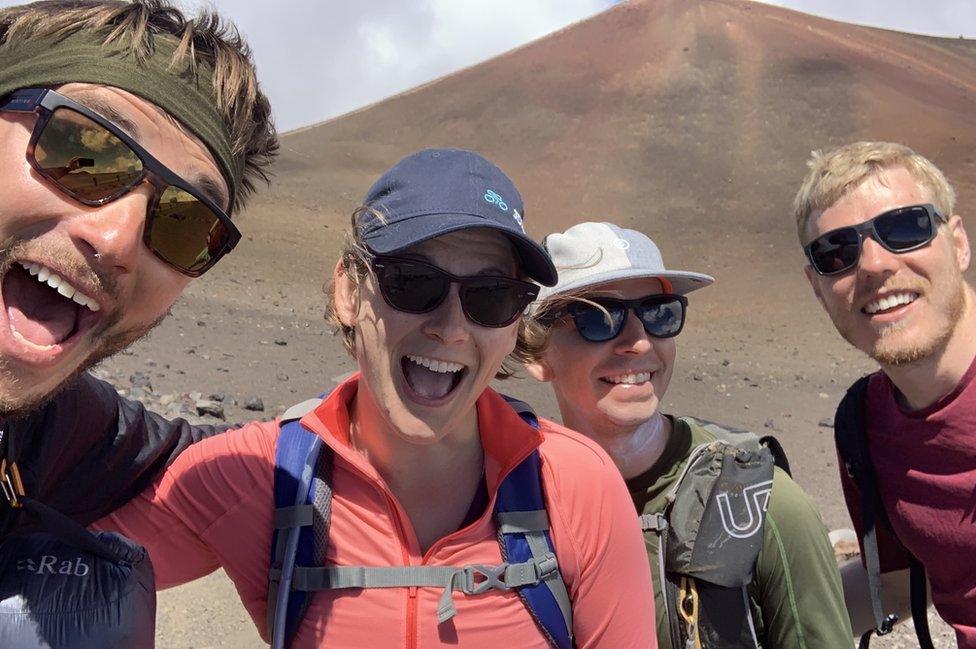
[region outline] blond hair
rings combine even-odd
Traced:
[[[214,102],[226,124],[233,156],[241,162],[244,172],[231,211],[240,209],[253,191],[255,179],[268,180],[267,169],[279,147],[268,100],[259,87],[249,48],[233,25],[224,22],[215,11],[202,12],[195,18],[187,19],[179,9],[160,0],[135,0],[128,2],[117,0],[49,0],[0,10],[0,44],[13,44],[47,37],[58,38],[88,31],[103,36],[103,44],[121,46],[138,58],[149,58],[155,50],[154,37],[169,36],[178,41],[170,65],[187,64],[193,69],[205,64],[213,69]]]
[[[793,212],[801,245],[806,245],[806,229],[811,215],[815,212],[825,210],[870,177],[876,176],[886,170],[899,167],[905,168],[928,193],[931,201],[946,219],[954,213],[955,201],[955,192],[941,171],[930,161],[906,146],[894,143],[861,141],[849,144],[829,152],[814,151],[807,165],[809,170],[793,202]]]
[[[361,229],[357,226],[363,218],[371,217],[382,223],[386,223],[385,215],[373,207],[365,205],[354,210],[351,219],[351,231],[347,232],[340,258],[344,271],[357,286],[357,291],[368,273],[370,260],[373,256],[362,240]],[[534,325],[528,318],[524,317],[520,319],[515,348],[503,362],[495,378],[504,379],[513,376],[527,362],[533,359],[531,341],[538,337],[532,334]],[[356,339],[356,329],[342,322],[337,311],[335,293],[335,282],[328,278],[323,287],[327,302],[324,318],[335,334],[340,336],[343,346],[350,355],[355,357]]]

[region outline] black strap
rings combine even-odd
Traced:
[[[838,408],[835,420],[835,442],[846,469],[857,485],[861,496],[862,540],[875,626],[874,632],[881,636],[890,632],[898,618],[893,614],[884,615],[881,594],[880,561],[877,540],[877,516],[883,514],[883,508],[868,450],[866,432],[865,407],[869,377],[865,376],[858,380],[848,391]],[[861,637],[860,647],[868,647],[871,631]]]
[[[778,439],[770,434],[766,436],[760,437],[759,441],[761,445],[769,449],[773,457],[775,466],[779,468],[788,475],[792,477],[791,467],[784,448]]]
[[[927,592],[925,570],[921,562],[913,557],[910,569],[910,597],[912,617],[920,649],[934,649],[928,624],[927,611]]]

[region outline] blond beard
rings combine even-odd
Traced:
[[[951,280],[956,285],[942,311],[944,326],[927,339],[921,342],[912,341],[909,345],[896,346],[892,344],[886,344],[904,328],[900,322],[880,330],[878,339],[869,353],[870,357],[884,367],[904,367],[930,357],[946,346],[962,316],[966,306],[965,285],[961,272],[957,272]]]

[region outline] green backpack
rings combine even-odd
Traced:
[[[789,474],[790,469],[781,445],[774,437],[760,437],[748,431],[728,428],[709,422],[686,417],[681,419],[688,425],[704,429],[717,439],[693,448],[681,475],[667,497],[668,501],[662,513],[641,515],[640,522],[645,533],[654,532],[659,538],[659,573],[672,648],[705,649],[760,648],[747,591],[762,544],[765,516],[772,489],[774,467],[779,466]]]

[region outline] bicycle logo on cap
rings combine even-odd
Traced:
[[[508,208],[507,204],[501,196],[489,188],[484,195],[484,200],[489,203],[496,205],[500,209],[507,212]]]

